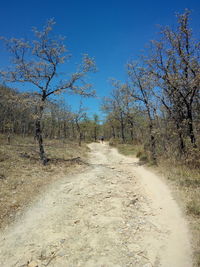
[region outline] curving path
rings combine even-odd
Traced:
[[[89,145],[91,150],[90,155],[89,166],[81,173],[71,176],[66,175],[58,182],[52,185],[24,214],[18,221],[8,227],[6,231],[0,234],[0,267],[23,266],[35,267],[39,266],[76,267],[80,266],[89,267],[133,266],[137,267],[141,266],[146,267],[156,266],[171,267],[192,267],[191,247],[186,223],[180,211],[167,186],[154,174],[137,164],[137,160],[129,157],[122,156],[114,149],[105,144],[94,143]]]

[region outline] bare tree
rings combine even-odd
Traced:
[[[79,146],[81,146],[82,142],[83,134],[81,122],[82,122],[85,117],[86,119],[86,107],[85,109],[82,105],[82,103],[81,101],[79,108],[77,112],[75,113],[74,114],[73,118],[77,129],[79,138],[78,137],[79,142]]]
[[[175,30],[169,27],[164,27],[161,32],[161,41],[152,41],[152,53],[150,58],[148,61],[149,69],[154,76],[160,91],[157,95],[170,116],[175,123],[180,142],[180,151],[185,152],[184,135],[185,134],[189,136],[191,144],[196,148],[196,136],[195,138],[193,111],[195,100],[199,96],[200,76],[199,53],[199,44],[192,36],[192,31],[189,26],[190,11],[186,10],[183,14],[177,14],[178,22],[178,26]],[[187,131],[183,129],[187,127]]]
[[[130,96],[135,102],[139,102],[139,103],[144,109],[148,119],[148,124],[150,140],[150,145],[151,157],[153,161],[156,161],[156,146],[155,142],[154,125],[154,112],[155,110],[153,98],[153,93],[154,84],[146,68],[138,65],[138,64],[133,62],[128,64],[129,87],[129,92]]]
[[[54,19],[50,19],[44,27],[42,31],[38,31],[35,27],[33,30],[36,40],[29,42],[22,39],[4,39],[8,50],[12,56],[13,69],[6,71],[2,71],[1,74],[5,81],[11,82],[28,83],[34,85],[37,90],[36,95],[38,96],[37,115],[35,123],[35,135],[38,141],[40,153],[40,158],[45,165],[47,162],[47,158],[44,150],[41,123],[42,118],[46,101],[51,95],[55,95],[67,90],[84,96],[93,96],[94,92],[90,90],[92,86],[83,80],[88,72],[95,71],[95,65],[94,60],[87,55],[84,55],[82,62],[78,68],[77,72],[76,72],[71,75],[66,75],[66,80],[62,79],[58,80],[58,74],[59,66],[64,63],[66,59],[69,59],[70,55],[66,49],[62,37],[52,37],[51,33],[55,23]]]
[[[190,12],[186,9],[185,12],[177,15],[177,27],[163,27],[160,33],[160,37],[158,41],[152,41],[150,49],[140,57],[138,62],[131,61],[128,65],[128,79],[126,83],[114,82],[114,89],[111,97],[104,100],[102,107],[107,116],[105,127],[108,136],[115,138],[124,136],[128,140],[131,133],[131,139],[136,142],[137,135],[139,144],[144,143],[144,148],[151,152],[151,157],[155,162],[159,157],[176,157],[187,162],[192,162],[194,158],[199,160],[199,138],[198,133],[200,129],[200,89],[200,46],[199,41],[194,38],[190,25]],[[148,147],[145,145],[148,139]]]

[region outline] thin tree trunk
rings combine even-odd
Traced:
[[[196,148],[196,139],[194,134],[193,123],[193,119],[192,112],[190,108],[189,107],[187,111],[188,119],[188,129],[191,142],[194,148]]]
[[[181,127],[177,121],[176,123],[176,127],[178,131],[179,143],[179,150],[181,155],[185,154],[185,145],[183,137],[183,135]]]
[[[79,134],[79,146],[81,146],[82,136],[81,129],[78,121],[76,121],[77,130]]]
[[[113,125],[111,125],[112,132],[112,136],[115,140],[116,135],[115,134],[115,130]]]
[[[82,133],[80,131],[79,136],[79,146],[81,146],[82,140]]]
[[[94,140],[96,143],[97,139],[97,129],[95,125],[94,134]]]
[[[121,123],[121,132],[122,142],[125,143],[125,139],[124,130],[124,125],[125,124]]]
[[[48,160],[47,159],[45,153],[43,144],[43,140],[41,126],[41,122],[43,111],[44,107],[43,109],[43,103],[39,108],[39,114],[37,120],[36,118],[35,128],[36,126],[35,131],[35,135],[38,142],[39,148],[39,152],[40,158],[44,166],[45,165],[46,165]]]
[[[9,146],[11,142],[11,140],[10,133],[8,133],[7,138],[7,142]]]
[[[75,128],[73,123],[71,123],[72,129],[72,136],[73,140],[76,139]]]
[[[151,158],[153,161],[154,162],[156,163],[156,150],[155,137],[153,133],[153,122],[152,117],[150,111],[149,105],[146,102],[146,106],[149,120],[149,126],[150,142]]]
[[[150,120],[149,127],[150,137],[150,141],[151,157],[154,163],[155,161],[156,163],[156,158],[155,143],[155,138],[153,134],[153,125],[152,120]]]
[[[65,140],[67,137],[67,128],[66,121],[64,121],[63,130],[63,134]]]
[[[131,140],[133,143],[134,139],[134,126],[132,122],[133,121],[130,121],[131,127],[130,132]]]
[[[120,120],[121,130],[121,134],[122,142],[125,143],[125,139],[124,130],[124,125],[122,113],[120,115]]]

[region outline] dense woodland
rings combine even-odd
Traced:
[[[94,115],[93,119],[89,119],[82,104],[77,112],[73,112],[64,100],[53,100],[48,97],[68,90],[83,96],[94,96],[91,85],[84,82],[85,75],[89,72],[95,72],[95,62],[85,54],[82,63],[76,73],[72,74],[68,81],[60,80],[55,87],[55,76],[57,80],[57,68],[68,56],[61,39],[50,38],[54,21],[50,20],[42,31],[34,30],[37,40],[31,44],[22,40],[14,39],[4,40],[9,51],[13,58],[13,69],[1,72],[2,79],[7,83],[13,82],[28,83],[34,85],[37,91],[33,93],[21,93],[5,85],[0,86],[0,131],[8,136],[8,142],[12,141],[12,134],[29,135],[38,140],[41,161],[46,165],[46,157],[43,144],[43,138],[53,138],[75,140],[81,145],[81,141],[96,141],[100,135],[104,135],[106,139],[136,145],[142,145],[150,160],[156,162],[159,157],[173,157],[198,167],[200,163],[200,90],[200,45],[199,40],[195,39],[190,24],[191,13],[187,10],[182,14],[177,15],[177,28],[165,27],[160,29],[160,38],[151,42],[148,49],[135,61],[129,61],[126,68],[127,76],[127,81],[120,81],[113,79],[111,83],[113,88],[111,95],[103,99],[101,109],[107,115],[104,123],[100,124],[98,116]]]

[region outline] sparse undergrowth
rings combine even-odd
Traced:
[[[158,165],[157,170],[165,177],[169,180],[171,185],[178,196],[178,200],[183,207],[187,216],[191,226],[191,230],[193,234],[193,245],[195,261],[196,266],[200,266],[200,168],[190,168],[183,163],[179,162],[179,163],[175,160],[163,158],[158,160]],[[148,164],[148,166],[152,164],[148,161],[148,154],[144,150],[142,146],[136,146],[129,144],[121,144],[117,142],[112,141],[110,145],[117,147],[118,151],[124,155],[135,156],[139,158],[139,160]]]
[[[133,155],[137,157],[142,162],[148,162],[150,163],[148,154],[145,151],[142,145],[141,145],[123,144],[114,140],[111,140],[109,143],[110,146],[113,146],[117,148],[119,152],[120,153],[124,155],[129,156]]]
[[[38,152],[37,151],[38,147],[33,138],[13,137],[9,146],[5,137],[1,135],[0,138],[0,200],[1,204],[0,209],[0,227],[4,227],[15,219],[16,216],[21,214],[25,206],[29,203],[48,185],[54,181],[61,178],[65,174],[75,169],[75,165],[78,168],[84,168],[81,159],[86,157],[87,148],[84,144],[81,148],[76,144],[72,142],[66,142],[59,140],[49,140],[45,141],[46,152],[50,162],[44,167],[39,160]]]
[[[145,156],[143,157],[147,157],[147,155],[146,155],[142,145],[123,144],[121,143],[117,140],[110,140],[109,145],[117,148],[120,153],[126,156],[129,156],[134,155],[139,158]]]

